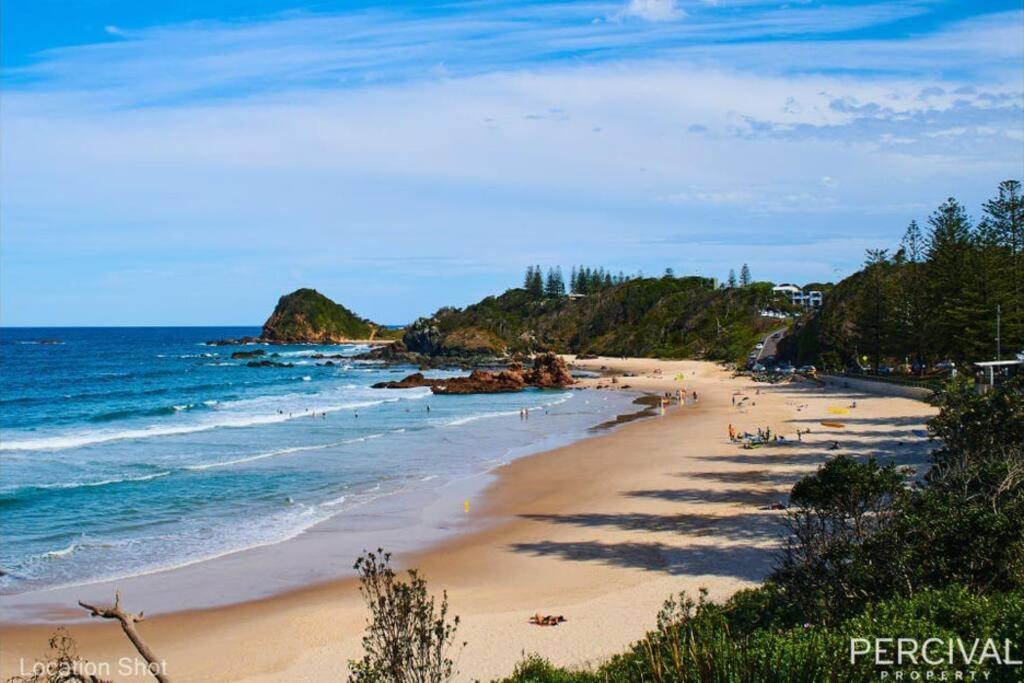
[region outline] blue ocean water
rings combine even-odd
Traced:
[[[577,438],[595,425],[630,409],[631,396],[614,393],[555,390],[479,396],[432,396],[428,389],[374,390],[371,383],[405,376],[414,369],[346,359],[315,359],[314,353],[354,355],[367,349],[359,346],[207,346],[205,340],[259,334],[257,328],[0,328],[0,571],[0,593],[13,593],[135,575],[196,562],[252,547],[285,541],[327,519],[384,496],[434,486],[489,469],[511,457]],[[258,348],[295,367],[246,367],[247,360],[230,358],[233,352]],[[532,408],[531,420],[519,419],[520,407]]]

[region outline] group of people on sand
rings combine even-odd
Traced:
[[[681,388],[674,391],[665,391],[662,397],[662,404],[667,405],[670,403],[675,403],[682,406],[686,404],[687,396],[687,391],[685,388]],[[692,391],[691,396],[692,402],[695,403],[698,401],[698,395],[696,391]]]
[[[763,428],[759,427],[757,429],[756,436],[748,432],[739,433],[730,422],[728,426],[728,432],[731,441],[754,438],[758,440],[766,442],[772,440],[773,434],[769,425]],[[779,436],[776,432],[774,435],[775,440],[779,440]]]
[[[731,442],[743,442],[744,448],[750,448],[771,443],[777,443],[786,441],[786,437],[776,432],[773,432],[769,425],[763,428],[758,427],[755,434],[745,431],[741,433],[730,423],[728,427],[729,438]],[[798,429],[798,441],[800,438],[800,434]]]
[[[529,407],[524,407],[520,409],[519,414],[521,420],[529,420]]]

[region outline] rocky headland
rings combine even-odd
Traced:
[[[396,332],[360,317],[342,305],[335,302],[314,289],[302,288],[280,298],[274,310],[264,324],[260,335],[207,341],[206,345],[215,346],[258,344],[338,344],[356,341],[362,342],[389,341],[386,337],[395,338]]]

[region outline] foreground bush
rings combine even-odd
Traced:
[[[740,636],[731,624],[736,617],[733,600],[723,605],[686,599],[669,600],[659,616],[657,628],[623,654],[613,658],[596,671],[571,671],[555,667],[535,656],[526,659],[504,683],[593,683],[600,682],[703,683],[864,682],[881,680],[884,671],[892,681],[902,671],[903,680],[940,680],[944,670],[951,681],[959,670],[963,680],[1020,681],[1021,668],[992,661],[930,665],[922,660],[901,666],[876,666],[871,656],[862,656],[851,664],[851,638],[916,638],[920,643],[929,638],[963,638],[969,650],[974,638],[1015,641],[1014,657],[1021,658],[1024,645],[1024,590],[981,598],[957,586],[941,590],[924,592],[912,598],[887,601],[868,608],[861,614],[830,628],[807,624],[789,628],[762,628]]]
[[[360,576],[360,590],[370,611],[366,634],[362,640],[365,654],[361,660],[349,662],[351,683],[441,683],[452,678],[456,666],[449,656],[460,619],[456,616],[449,620],[447,594],[443,593],[439,609],[427,590],[425,581],[416,570],[410,570],[408,582],[402,581],[390,566],[390,554],[378,549],[377,553],[369,552],[360,557],[354,565]]]

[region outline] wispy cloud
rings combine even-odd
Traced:
[[[680,8],[675,0],[631,0],[617,13],[612,16],[616,19],[635,18],[654,22],[671,21],[685,17],[686,13]]]
[[[10,86],[64,92],[103,92],[103,101],[126,106],[174,103],[183,99],[221,98],[302,87],[341,88],[442,77],[459,77],[524,68],[544,68],[573,61],[590,64],[642,60],[715,59],[744,61],[746,50],[759,50],[787,37],[802,36],[801,50],[814,50],[813,60],[790,56],[794,46],[781,46],[760,66],[797,67],[801,70],[845,67],[818,38],[906,19],[925,12],[924,4],[887,2],[834,6],[756,6],[739,14],[721,15],[726,8],[698,7],[683,21],[653,21],[683,16],[676,3],[663,0],[633,0],[627,5],[593,3],[541,5],[498,5],[472,12],[459,5],[446,14],[425,16],[401,11],[364,10],[335,16],[292,13],[240,24],[209,22],[117,32],[125,40],[48,51],[33,65],[6,71],[5,79]],[[973,51],[1013,50],[1011,35],[1000,35],[993,45],[968,41]],[[627,15],[641,17],[652,21],[593,22],[594,18]],[[868,45],[868,54],[901,48],[894,43]],[[933,60],[939,56],[938,45],[929,55]]]
[[[932,2],[838,4],[680,1],[676,3],[473,3],[426,14],[397,9],[324,14],[294,13],[238,22],[203,22],[147,28],[116,27],[108,43],[50,50],[29,66],[6,72],[2,128],[3,260],[0,311],[25,323],[46,300],[76,311],[84,295],[103,298],[106,273],[119,273],[134,297],[167,297],[167,279],[148,275],[190,264],[174,295],[206,308],[205,321],[259,320],[267,300],[290,284],[333,283],[357,311],[397,323],[445,303],[458,303],[516,281],[522,262],[603,263],[616,269],[658,271],[666,265],[721,277],[756,242],[758,277],[821,279],[856,266],[863,245],[883,243],[952,192],[976,206],[1005,175],[1018,173],[1024,150],[1021,12],[1000,13],[885,37],[857,32],[927,15]],[[239,278],[251,284],[253,300],[242,316],[209,290],[236,287]],[[385,278],[401,295],[384,302],[367,283]]]

